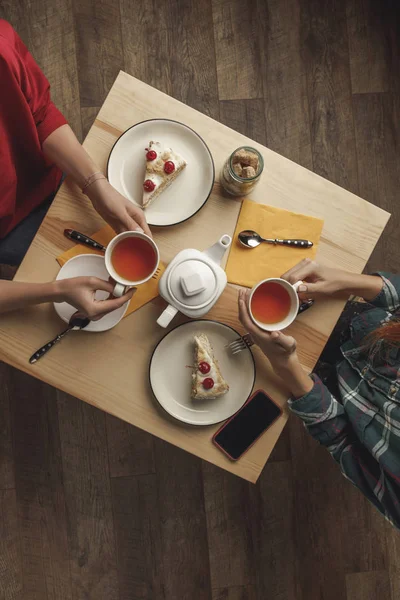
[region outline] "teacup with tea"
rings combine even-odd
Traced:
[[[144,283],[151,279],[157,270],[160,258],[158,248],[154,241],[144,233],[137,231],[129,231],[120,234],[113,238],[107,247],[105,258],[105,262],[107,270],[112,279],[116,282],[113,293],[114,296],[119,297],[126,293],[127,289]]]
[[[299,307],[299,300],[297,292],[298,287],[303,283],[300,281],[292,285],[288,282],[280,278],[270,278],[260,282],[251,290],[249,301],[249,309],[250,315],[254,323],[264,330],[269,331],[279,331],[289,326],[295,319],[297,315]]]

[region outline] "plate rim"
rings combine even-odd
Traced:
[[[196,211],[184,219],[168,224],[158,224],[156,225],[149,222],[149,226],[163,228],[178,225],[185,222],[195,216],[205,205],[209,199],[213,189],[215,181],[215,163],[212,154],[208,145],[200,134],[199,134],[192,128],[184,123],[173,119],[159,117],[157,118],[143,120],[132,125],[123,132],[115,141],[111,149],[107,160],[106,171],[107,178],[109,181],[109,165],[112,154],[116,145],[122,137],[135,127],[147,123],[155,121],[166,121],[178,124],[188,129],[200,139],[204,145],[211,159],[212,171],[212,181],[210,189],[204,201]]]
[[[67,264],[76,259],[84,257],[90,257],[103,258],[102,255],[89,253],[83,253],[71,257],[61,266],[58,272],[55,280],[58,280],[59,275],[62,270]],[[129,306],[129,304],[126,304],[125,310],[120,319],[111,327],[104,329],[95,330],[85,329],[84,331],[87,333],[103,333],[109,331],[118,325],[125,316]],[[53,302],[53,308],[57,315],[64,323],[68,324],[68,321],[63,318],[59,313],[56,307],[56,304],[60,304],[62,303]]]
[[[155,394],[151,379],[151,368],[155,352],[163,340],[171,333],[177,329],[190,323],[202,323],[200,322],[216,323],[232,330],[240,337],[240,333],[235,328],[220,321],[212,319],[194,319],[177,325],[163,335],[154,348],[150,357],[148,369],[148,379],[152,394],[161,408],[168,414],[179,422],[196,427],[202,427],[216,425],[229,419],[240,410],[250,397],[255,385],[256,379],[256,365],[254,356],[250,348],[245,348],[248,350],[252,360],[253,368],[253,382],[249,394],[242,404],[232,415],[225,417],[221,420],[205,423],[194,423],[186,419],[182,419],[177,417],[173,414],[163,405]]]

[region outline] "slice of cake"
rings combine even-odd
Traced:
[[[229,391],[229,386],[222,376],[217,360],[215,359],[213,350],[208,337],[204,334],[200,334],[194,337],[194,367],[192,383],[192,398],[197,400],[208,399],[213,399],[221,396]]]
[[[142,204],[143,208],[148,207],[154,199],[160,195],[176,178],[183,170],[187,163],[181,156],[170,148],[164,147],[160,142],[150,141],[148,148],[145,149],[146,153],[146,170],[144,179]]]

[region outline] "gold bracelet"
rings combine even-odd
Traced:
[[[102,172],[98,171],[86,178],[84,184],[82,188],[82,193],[85,194],[88,187],[93,183],[98,180],[103,179],[107,179]]]

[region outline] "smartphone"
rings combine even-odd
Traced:
[[[238,460],[255,442],[282,414],[282,410],[263,390],[258,390],[251,396],[240,410],[221,426],[221,427],[214,435],[212,439],[213,443],[232,460]]]

